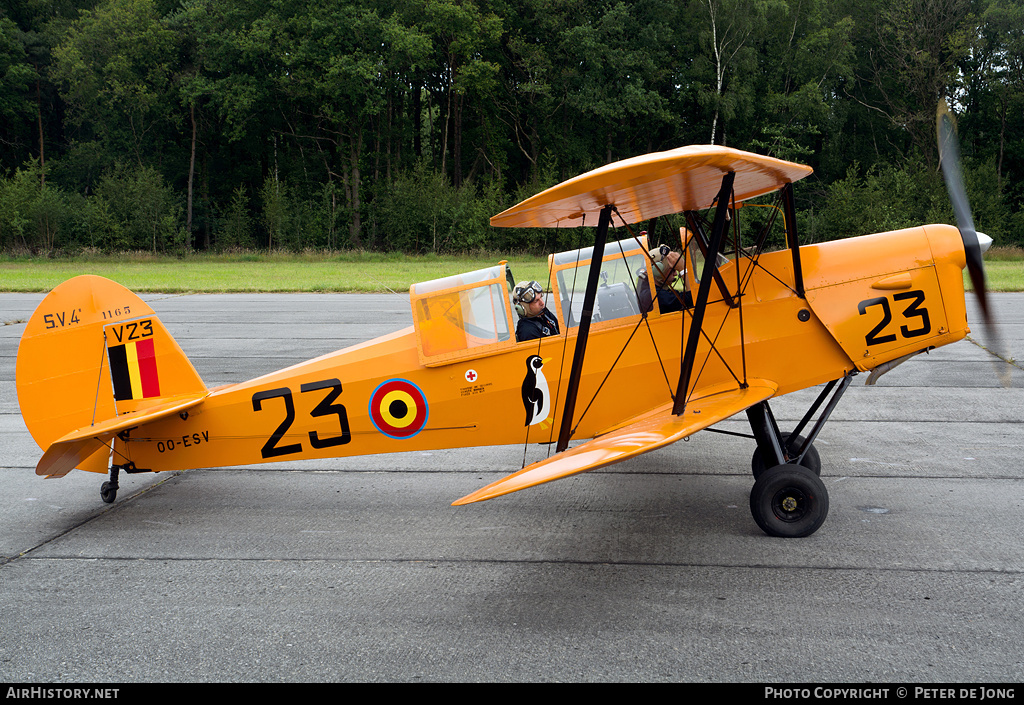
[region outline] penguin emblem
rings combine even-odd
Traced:
[[[526,359],[527,372],[522,384],[522,397],[526,413],[526,426],[538,424],[547,419],[551,408],[548,384],[542,371],[542,367],[545,361],[539,355],[533,355]]]

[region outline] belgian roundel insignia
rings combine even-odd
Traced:
[[[369,404],[369,413],[374,424],[381,433],[392,438],[400,439],[411,438],[420,432],[426,424],[429,409],[426,398],[418,386],[406,380],[400,379],[393,379],[380,384],[372,394]]]

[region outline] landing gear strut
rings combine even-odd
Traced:
[[[791,433],[781,433],[779,437],[786,463],[795,462],[812,471],[816,475],[820,475],[821,465],[819,453],[813,445],[807,445],[806,449],[802,454],[799,452],[806,442],[803,436],[795,435]],[[756,481],[767,468],[760,449],[756,449],[751,460],[752,472]]]

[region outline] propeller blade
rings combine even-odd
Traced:
[[[962,177],[960,152],[953,118],[944,99],[939,104],[937,112],[937,129],[940,166],[964,245],[969,276],[978,299],[985,322],[990,325],[993,323],[988,301],[981,246],[975,227]]]
[[[944,98],[937,108],[937,135],[941,169],[948,193],[953,206],[958,228],[963,241],[968,273],[980,307],[987,337],[995,349],[997,357],[1003,354],[998,340],[995,322],[989,303],[983,260],[983,254],[992,242],[991,238],[976,231],[962,175],[960,151],[953,117]],[[1009,380],[1000,372],[1004,386]]]

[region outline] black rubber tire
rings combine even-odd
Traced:
[[[788,538],[799,538],[811,535],[825,522],[829,508],[828,493],[821,479],[809,469],[800,465],[786,464],[765,470],[755,482],[750,494],[750,509],[755,522],[769,536]]]
[[[101,486],[100,493],[102,501],[109,504],[115,501],[117,492],[117,488],[109,481],[104,481]]]
[[[821,463],[819,454],[813,443],[804,455],[800,464],[820,476]],[[804,442],[804,437],[798,435],[793,437],[789,432],[780,434],[788,455],[794,454]],[[754,450],[751,462],[752,473],[756,481],[765,470],[766,466],[761,456],[760,448]]]

